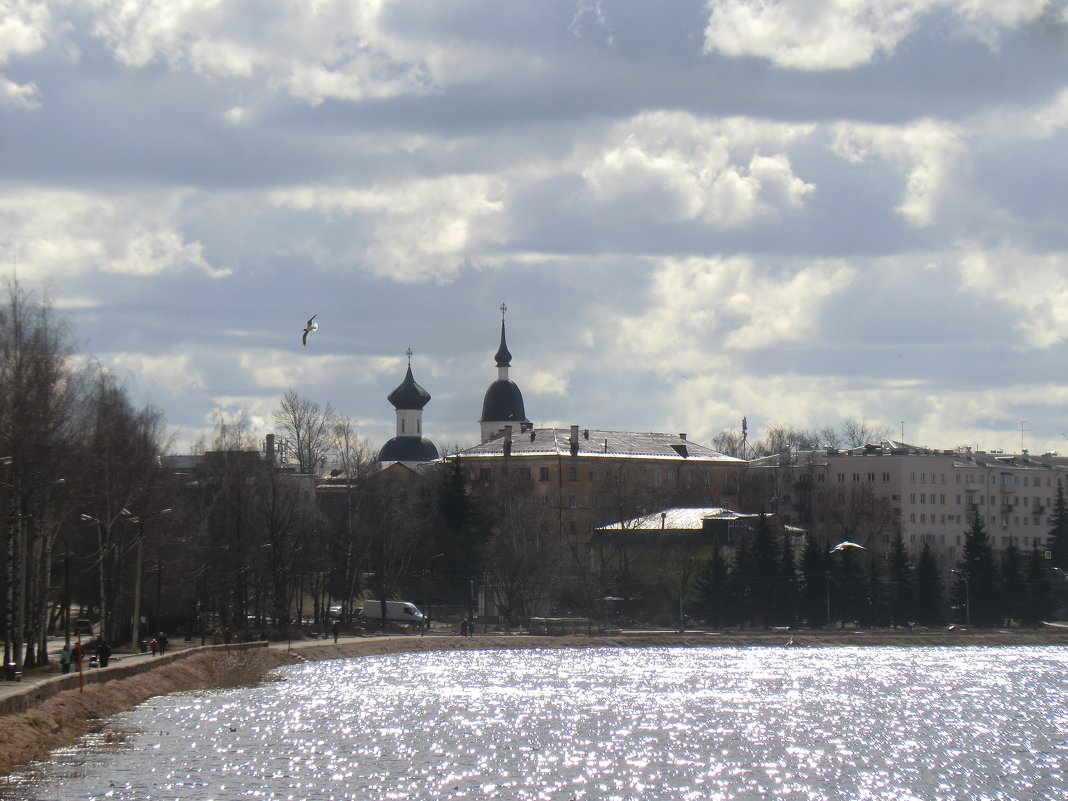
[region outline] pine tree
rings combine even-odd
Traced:
[[[889,556],[889,603],[890,623],[893,627],[908,626],[914,618],[916,597],[915,574],[911,559],[899,529],[894,535]]]
[[[832,619],[841,621],[842,627],[851,622],[858,622],[864,616],[868,601],[868,583],[856,548],[844,548],[830,559],[832,578]]]
[[[1021,622],[1023,615],[1023,611],[1027,601],[1027,587],[1024,577],[1019,548],[1014,543],[1010,543],[1003,551],[1000,563],[1000,584],[1002,591],[1002,598],[1001,607],[1005,622],[1009,624],[1014,621]]]
[[[762,627],[767,628],[777,622],[778,594],[782,589],[780,582],[781,575],[779,550],[767,515],[761,514],[758,518],[750,552],[752,573],[751,584],[756,619]]]
[[[713,547],[711,555],[698,578],[699,609],[702,616],[714,629],[719,629],[725,620],[728,601],[728,587],[729,577],[728,566],[720,546],[717,542]]]
[[[1064,570],[1068,569],[1068,502],[1066,498],[1063,483],[1058,483],[1057,492],[1052,517],[1052,524],[1049,534],[1052,566]]]
[[[1021,622],[1025,625],[1035,625],[1052,617],[1054,605],[1052,599],[1052,590],[1049,572],[1043,552],[1036,547],[1031,553],[1027,563],[1026,578],[1026,598],[1022,608],[1022,617]]]
[[[887,586],[882,570],[881,557],[873,553],[870,558],[867,585],[868,590],[866,607],[862,621],[865,626],[872,627],[885,627],[889,625],[891,620],[890,607],[890,597]]]
[[[780,552],[779,590],[777,594],[778,602],[778,618],[781,625],[792,626],[796,625],[799,613],[799,591],[796,560],[789,533],[784,531]]]
[[[957,580],[954,586],[954,603],[958,611],[957,620],[980,627],[989,627],[997,624],[1002,616],[1002,601],[995,556],[981,515],[975,515],[966,533],[962,560],[956,572]]]
[[[829,591],[828,559],[825,548],[817,543],[814,537],[809,535],[802,553],[801,565],[800,613],[802,618],[809,626],[820,627],[828,625],[827,602]]]
[[[923,626],[934,627],[943,625],[945,618],[943,600],[943,580],[937,561],[928,543],[924,542],[917,564],[916,575],[915,617],[917,623]]]

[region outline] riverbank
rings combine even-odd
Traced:
[[[66,690],[23,713],[0,717],[0,776],[9,773],[17,766],[45,756],[52,750],[70,743],[98,726],[98,721],[131,708],[153,696],[194,689],[215,688],[255,683],[275,668],[298,661],[370,657],[400,653],[472,650],[622,647],[633,648],[668,647],[780,647],[933,646],[1068,646],[1068,627],[1050,626],[1039,629],[908,631],[904,630],[764,631],[689,631],[682,634],[670,631],[620,631],[596,635],[532,636],[520,634],[486,634],[464,637],[453,635],[344,637],[336,644],[329,640],[304,640],[241,651],[227,650],[196,653],[131,676],[86,685],[83,691]]]
[[[259,648],[254,649],[197,653],[134,675],[86,685],[82,690],[67,690],[47,699],[28,711],[0,717],[0,775],[6,775],[18,766],[46,756],[52,750],[68,744],[97,727],[98,721],[131,708],[153,696],[194,689],[236,686],[261,680],[270,670],[293,661],[292,655],[278,649]]]

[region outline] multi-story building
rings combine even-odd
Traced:
[[[536,428],[527,418],[521,388],[507,376],[512,356],[506,345],[505,325],[502,317],[500,344],[494,357],[499,376],[486,390],[480,422],[482,443],[442,459],[455,462],[465,469],[472,492],[485,498],[495,495],[535,500],[564,535],[583,545],[594,527],[657,508],[675,505],[703,506],[735,504],[745,462],[690,441],[685,434],[623,432],[592,429],[572,425],[568,428]]]
[[[829,540],[839,536],[880,548],[888,544],[895,528],[899,525],[906,544],[917,553],[925,542],[948,564],[960,559],[965,532],[975,515],[981,516],[996,550],[1014,544],[1022,549],[1046,546],[1054,499],[1068,472],[1064,459],[1051,454],[1039,456],[963,450],[934,450],[886,440],[880,444],[851,449],[793,452],[750,461],[746,479],[746,494],[749,505],[762,500],[786,522],[800,525]]]

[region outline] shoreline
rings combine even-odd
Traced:
[[[260,682],[274,669],[299,662],[357,658],[421,652],[578,648],[813,647],[965,647],[1068,646],[1068,626],[1050,626],[1035,630],[927,631],[862,630],[734,631],[622,631],[591,635],[539,636],[491,633],[463,637],[447,634],[346,637],[336,644],[330,640],[302,640],[243,651],[199,652],[140,673],[86,685],[84,691],[65,690],[24,712],[0,717],[0,731],[6,733],[0,746],[0,777],[73,741],[100,726],[98,721],[134,707],[152,697],[182,691],[230,687]]]

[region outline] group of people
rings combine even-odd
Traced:
[[[87,667],[92,668],[98,667],[103,668],[109,665],[112,650],[105,638],[101,637],[95,640],[85,644],[78,642],[73,645],[68,641],[60,652],[59,657],[62,673],[69,674],[72,668],[82,665],[88,654],[88,662]],[[152,656],[165,654],[168,644],[168,637],[162,631],[146,645]]]
[[[107,641],[103,637],[86,644],[78,642],[72,646],[68,641],[60,652],[60,661],[62,672],[66,674],[70,673],[72,667],[82,665],[87,654],[91,654],[88,663],[88,667],[108,667],[112,651]]]

